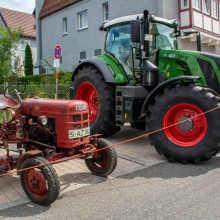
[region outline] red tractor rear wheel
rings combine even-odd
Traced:
[[[168,88],[156,97],[155,98],[155,102],[149,107],[148,118],[146,118],[146,122],[147,132],[155,131],[164,127],[164,130],[150,135],[150,141],[152,145],[154,145],[158,153],[163,155],[168,158],[169,161],[181,161],[182,163],[193,162],[197,162],[209,159],[219,151],[219,143],[220,137],[219,133],[220,125],[219,121],[220,115],[220,110],[210,111],[212,109],[219,107],[218,99],[214,94],[204,87],[192,85],[182,85],[178,84],[176,87]]]

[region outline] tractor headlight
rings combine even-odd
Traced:
[[[150,13],[150,21],[154,21],[155,17],[155,14],[154,13]]]
[[[180,23],[178,20],[176,20],[172,23],[177,27],[179,27]]]
[[[48,120],[46,116],[39,116],[37,120],[38,123],[42,125],[46,125]]]

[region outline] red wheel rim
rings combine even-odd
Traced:
[[[205,137],[207,130],[208,125],[207,124],[207,120],[202,110],[195,106],[195,105],[187,103],[183,103],[175,105],[169,109],[165,115],[163,122],[164,131],[169,140],[175,144],[182,147],[191,147],[199,143]],[[167,127],[171,125],[175,125],[170,127]],[[196,115],[200,115],[196,117],[195,117]]]
[[[99,104],[98,93],[96,89],[92,84],[88,82],[83,82],[79,87],[76,93],[76,99],[81,100],[83,100],[87,102],[89,106],[91,113],[90,118],[90,122],[94,121],[98,114]]]
[[[93,161],[93,164],[92,164],[95,169],[101,170],[107,168],[109,165],[109,159],[107,153],[106,154],[105,150],[101,150],[103,151],[100,151],[96,153],[95,153]]]
[[[25,176],[26,185],[28,188],[31,194],[36,197],[40,198],[44,198],[47,194],[48,190],[47,189],[47,182],[45,177],[42,172],[34,169],[30,169],[32,170],[27,170]]]

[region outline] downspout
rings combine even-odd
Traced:
[[[41,67],[42,65],[42,35],[41,24],[41,20],[39,16],[37,21],[38,23],[38,30],[37,37],[38,41],[37,46],[38,55],[37,62],[37,67]]]
[[[36,19],[37,25],[36,23],[37,31],[37,68],[42,67],[42,30],[40,14],[44,3],[46,1],[44,0],[35,0],[36,8]]]

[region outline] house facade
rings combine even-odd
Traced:
[[[25,52],[25,48],[28,43],[31,48],[32,52],[33,64],[35,65],[37,61],[37,53],[36,32],[36,25],[35,16],[31,14],[16,11],[3,8],[0,8],[0,24],[6,27],[12,28],[15,29],[19,28],[23,31],[23,35],[20,37],[17,48],[15,52],[15,55],[17,59],[17,69],[19,69],[18,76],[24,76],[24,70]]]
[[[36,0],[37,39],[38,41],[38,66],[41,67],[45,60],[53,65],[54,58],[54,49],[56,45],[62,46],[61,69],[71,70],[73,66],[78,64],[80,60],[92,57],[103,53],[103,47],[105,39],[105,33],[98,30],[102,23],[115,18],[128,15],[141,13],[146,9],[151,12],[154,12],[157,16],[169,19],[179,18],[181,22],[181,30],[200,30],[203,38],[202,42],[203,50],[214,53],[218,52],[218,40],[220,40],[219,31],[219,0],[143,0],[82,0]],[[196,49],[195,35],[191,35],[180,40],[180,48],[189,49]],[[205,6],[207,6],[207,12],[205,12]],[[211,21],[211,27],[207,24]],[[217,6],[217,11],[213,10]]]
[[[220,31],[219,8],[219,0],[179,0],[179,17],[181,24],[180,28],[185,31],[200,31],[202,39],[202,50],[213,53],[220,53]],[[182,39],[181,43],[181,47],[183,48],[196,49],[196,35],[194,34]]]

